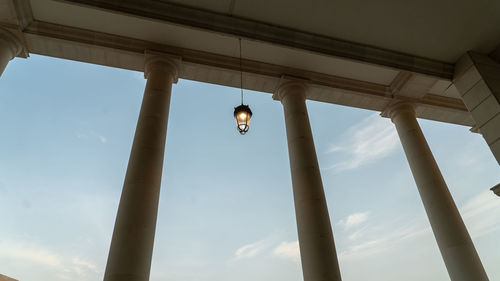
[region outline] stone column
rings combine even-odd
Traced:
[[[315,149],[305,101],[306,85],[298,81],[291,81],[282,85],[274,95],[275,99],[281,100],[284,110],[292,181],[300,250],[304,281],[340,281],[341,278],[327,205]]]
[[[11,32],[7,30],[0,27],[0,78],[9,61],[21,53],[22,49],[22,45],[18,38]]]
[[[130,157],[118,210],[104,278],[105,281],[145,281],[149,280],[151,262],[155,232],[166,136],[168,118],[172,84],[177,81],[180,59],[154,55],[146,55],[145,74],[147,81]]]
[[[450,277],[451,281],[487,281],[488,278],[463,221],[423,134],[416,119],[414,108],[410,103],[398,103],[391,107],[387,112],[395,125],[413,175],[436,240]]]

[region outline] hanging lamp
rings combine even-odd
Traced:
[[[252,112],[249,106],[243,104],[243,83],[242,62],[241,39],[239,37],[239,55],[240,75],[240,79],[241,101],[241,105],[235,107],[234,112],[234,116],[236,120],[238,132],[242,135],[248,132],[249,128],[249,123],[252,116]]]

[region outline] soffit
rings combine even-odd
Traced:
[[[326,36],[373,46],[450,63],[454,63],[467,51],[472,50],[482,53],[491,53],[500,42],[500,1],[482,0],[424,0],[414,1],[380,0],[376,1],[354,0],[237,0],[212,1],[206,0],[176,0],[172,1],[160,0],[159,2],[180,4],[216,12],[235,16]]]
[[[238,41],[234,36],[153,20],[120,13],[113,13],[106,10],[49,0],[32,0],[31,4],[35,20],[42,21],[112,34],[167,45],[234,57],[238,57]],[[259,41],[243,40],[242,46],[244,58],[256,61],[322,73],[385,85],[387,86],[399,72],[389,68],[323,55],[316,53]],[[220,9],[231,1],[223,1],[213,7]],[[202,1],[206,6],[210,1]]]
[[[11,24],[17,24],[16,14],[15,9],[11,2],[7,0],[0,0],[0,22]]]

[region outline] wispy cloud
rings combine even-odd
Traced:
[[[373,114],[363,120],[346,131],[339,142],[330,146],[326,153],[333,153],[344,154],[346,159],[324,169],[328,170],[332,169],[338,172],[357,168],[363,165],[371,163],[381,158],[388,156],[398,146],[398,138],[397,133],[393,125],[389,119],[382,118],[377,114]]]
[[[400,243],[414,239],[421,238],[426,235],[433,240],[432,232],[426,217],[421,217],[408,220],[405,219],[403,224],[397,221],[384,225],[377,222],[377,227],[366,225],[346,234],[349,242],[347,248],[341,251],[339,256],[344,259],[360,259],[379,254],[394,248]],[[473,239],[490,234],[500,230],[500,201],[491,191],[484,191],[465,202],[460,210],[469,232]],[[339,222],[339,225],[343,226],[345,230],[349,230],[348,225],[355,225],[360,226],[361,222],[366,222],[366,216],[361,216],[362,213],[356,213]],[[357,239],[362,236],[366,237],[363,239]],[[350,224],[348,218],[352,218]],[[387,231],[387,229],[395,229],[391,231]]]
[[[269,240],[265,239],[253,243],[244,245],[239,248],[235,251],[234,257],[235,259],[250,258],[256,256],[262,252],[269,247]]]
[[[4,240],[0,242],[0,259],[3,259],[25,265],[27,269],[35,265],[44,267],[53,270],[54,274],[60,279],[67,280],[82,280],[82,277],[86,277],[92,274],[92,279],[100,272],[96,264],[78,257],[69,258],[66,256],[55,252],[48,247],[32,243],[16,241],[8,241]]]
[[[338,225],[343,227],[346,229],[348,229],[354,226],[359,225],[365,222],[367,219],[370,213],[370,211],[365,211],[367,212],[363,212],[355,213],[350,215],[346,218],[339,221]]]
[[[431,229],[425,216],[400,218],[389,222],[382,223],[378,221],[374,223],[373,213],[370,211],[352,213],[341,220],[337,224],[340,228],[340,235],[344,234],[347,239],[343,240],[344,244],[339,247],[339,258],[353,260],[362,259],[375,256],[385,252],[393,250],[411,241],[410,245],[415,243],[415,239],[427,239],[428,241],[421,243],[432,243],[433,238]],[[461,211],[463,217],[473,238],[489,234],[500,229],[500,202],[492,192],[486,191],[472,198],[463,204]],[[235,251],[233,260],[269,255],[297,263],[300,259],[299,241],[282,241],[278,242],[270,237],[240,247]]]
[[[0,256],[5,257],[11,259],[21,260],[25,262],[31,263],[35,263],[46,266],[56,268],[63,268],[63,264],[60,257],[49,249],[35,245],[13,241],[6,242],[5,240],[0,243]]]
[[[467,225],[470,235],[474,238],[483,236],[500,229],[500,201],[494,193],[488,190],[487,190],[468,200],[461,208],[462,217]]]
[[[99,273],[97,266],[95,264],[83,259],[79,257],[74,257],[72,260],[72,264],[80,268],[88,269],[89,270],[94,272]]]
[[[299,242],[297,241],[293,241],[291,242],[282,242],[277,246],[274,248],[273,253],[274,256],[296,262],[300,259],[300,255]]]
[[[76,132],[75,135],[78,139],[87,139],[89,138],[96,139],[100,142],[104,144],[109,140],[103,135],[92,130],[80,130]]]
[[[356,243],[350,246],[346,249],[339,253],[339,257],[345,259],[360,259],[381,253],[385,251],[389,250],[397,245],[397,243],[410,239],[415,238],[430,232],[430,227],[429,227],[422,223],[414,222],[414,223],[399,227],[397,230],[388,233],[384,232],[378,233],[378,235],[372,235],[371,239],[365,239],[360,243]]]
[[[276,235],[271,235],[264,239],[248,244],[243,245],[236,250],[233,257],[230,261],[233,261],[258,257],[270,256],[295,262],[299,261],[300,257],[299,242],[297,241],[278,241]]]
[[[352,233],[348,236],[348,239],[352,241],[356,240],[362,237],[363,235],[363,231],[361,230],[357,230],[359,231],[356,231]]]

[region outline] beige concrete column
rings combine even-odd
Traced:
[[[123,188],[117,215],[104,277],[104,281],[148,281],[149,277],[154,240],[163,163],[168,118],[172,84],[176,82],[181,59],[147,54],[145,68],[146,86]]]
[[[22,49],[22,45],[18,38],[11,32],[4,28],[0,27],[0,78],[9,61],[13,59],[16,56],[21,53]]]
[[[450,277],[451,281],[487,281],[488,278],[462,219],[422,132],[416,119],[414,108],[410,103],[400,103],[391,107],[388,113],[397,130],[419,192],[436,240]]]
[[[275,99],[281,100],[284,110],[292,181],[300,250],[304,281],[340,281],[341,278],[328,210],[314,144],[305,101],[306,85],[298,81],[291,81],[282,85],[274,95]]]

